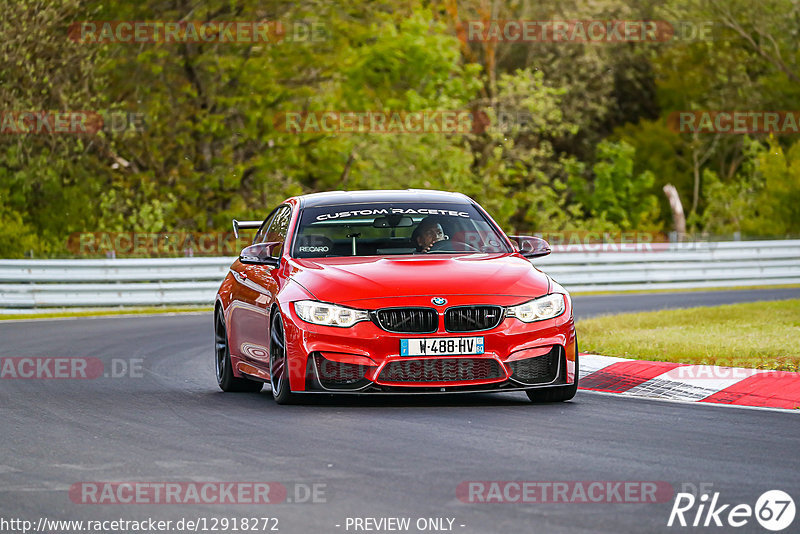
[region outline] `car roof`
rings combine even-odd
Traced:
[[[372,202],[412,202],[467,203],[472,203],[471,199],[464,194],[432,190],[410,189],[404,190],[373,190],[351,191],[337,191],[307,194],[295,198],[300,202],[300,208],[311,207],[333,206],[346,204]]]

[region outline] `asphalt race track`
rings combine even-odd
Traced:
[[[276,517],[280,533],[357,532],[346,528],[347,518],[410,517],[413,527],[418,518],[454,518],[453,533],[640,533],[697,531],[729,532],[732,528],[667,528],[673,497],[658,503],[467,503],[457,498],[456,489],[464,481],[659,481],[669,483],[675,491],[702,485],[719,494],[719,504],[754,504],[763,491],[786,490],[800,505],[800,419],[793,413],[628,399],[582,391],[571,403],[532,406],[523,394],[421,397],[341,398],[314,397],[306,406],[275,406],[267,387],[259,394],[224,394],[215,386],[213,360],[211,313],[179,316],[132,317],[0,323],[0,357],[84,357],[102,359],[105,375],[92,380],[0,380],[0,517],[36,521],[40,518],[81,520]],[[305,496],[304,488],[317,484],[319,502],[258,505],[178,504],[83,504],[68,493],[73,483],[90,482],[278,482],[289,488],[289,500]],[[732,292],[623,296],[591,296],[574,298],[578,317],[611,311],[800,296],[800,289]],[[766,532],[754,518],[736,532]],[[800,518],[786,532],[797,531]],[[686,518],[693,521],[696,506]]]
[[[682,308],[701,306],[713,306],[758,301],[793,299],[800,299],[800,288],[781,288],[777,289],[725,290],[706,292],[689,292],[655,293],[603,295],[580,295],[573,297],[576,319],[581,319],[597,315]]]

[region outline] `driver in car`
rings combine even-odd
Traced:
[[[449,238],[445,233],[438,219],[434,217],[428,216],[422,220],[411,235],[412,242],[417,246],[417,252],[427,253],[435,243]]]

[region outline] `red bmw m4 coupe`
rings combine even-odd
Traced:
[[[558,284],[528,261],[551,252],[545,240],[526,236],[508,237],[478,204],[462,194],[422,190],[317,193],[290,198],[275,208],[264,221],[234,221],[234,229],[257,228],[253,244],[242,251],[222,283],[215,301],[215,365],[218,384],[223,391],[257,391],[268,381],[277,404],[295,403],[305,394],[417,394],[525,391],[532,401],[566,401],[576,394],[578,379],[578,353],[570,295]]]

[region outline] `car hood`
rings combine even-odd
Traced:
[[[490,254],[446,255],[394,257],[349,257],[291,260],[294,267],[292,277],[321,301],[343,303],[352,301],[403,296],[435,296],[482,295],[528,297],[536,297],[547,293],[550,285],[548,277],[536,268],[526,259],[516,254]]]

